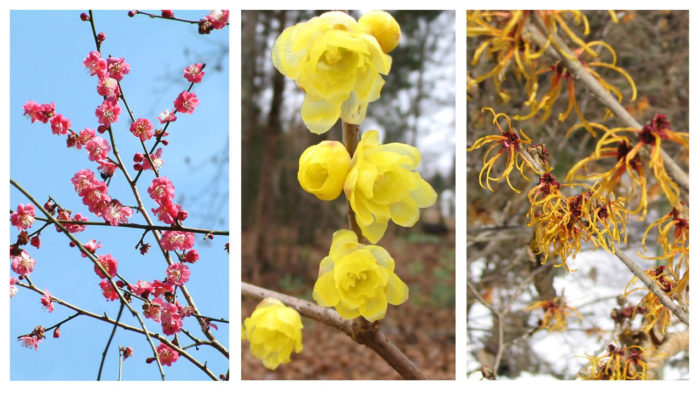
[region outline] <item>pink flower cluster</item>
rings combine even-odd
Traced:
[[[190,275],[190,271],[186,264],[180,263],[174,263],[167,268],[166,273],[167,277],[166,281],[171,284],[175,286],[181,286],[185,284],[189,279]]]
[[[36,260],[29,255],[26,251],[22,250],[22,252],[18,255],[13,257],[11,265],[11,269],[16,273],[21,276],[25,276],[33,272],[36,262]]]
[[[110,254],[98,256],[97,260],[104,270],[108,273],[109,277],[114,277],[117,273],[118,261]],[[106,277],[102,271],[94,264],[94,271],[100,278],[105,279]]]
[[[48,289],[44,289],[44,294],[40,301],[44,308],[50,312],[53,312],[54,308],[53,301],[52,297]]]
[[[39,104],[31,100],[30,100],[25,103],[23,107],[24,111],[24,115],[30,118],[31,122],[39,121],[43,123],[47,123],[55,114],[55,103],[47,104]]]
[[[229,16],[229,10],[212,10],[204,19],[210,23],[213,28],[218,30],[222,29],[227,25]]]
[[[104,98],[103,103],[98,106],[95,112],[99,122],[103,126],[108,127],[113,123],[117,123],[122,109],[119,107],[118,100],[121,94],[119,83],[130,70],[129,64],[125,62],[124,58],[110,57],[106,59],[102,58],[100,53],[92,50],[84,60],[83,64],[86,68],[91,76],[97,76],[98,82],[96,87],[98,94]]]
[[[159,220],[167,224],[174,224],[176,220],[183,221],[188,217],[188,213],[178,204],[173,202],[174,194],[174,187],[172,183],[167,177],[161,176],[153,180],[151,185],[147,190],[151,198],[157,203],[159,207],[152,210],[155,215],[157,215]]]
[[[182,91],[174,101],[174,107],[178,112],[192,114],[199,103],[199,101],[197,97],[194,93],[186,91]]]
[[[98,180],[93,172],[87,169],[77,171],[71,180],[76,191],[83,199],[83,203],[88,206],[89,211],[96,215],[101,217],[114,226],[128,222],[128,218],[132,215],[132,209],[121,204],[118,200],[114,200],[109,196],[106,183]]]
[[[157,347],[158,359],[162,365],[171,366],[175,362],[176,362],[179,357],[179,353],[170,347],[163,343],[162,343]]]
[[[20,203],[17,208],[16,212],[12,213],[10,217],[12,225],[16,226],[20,231],[28,229],[32,226],[35,220],[35,209],[34,205],[30,204],[22,204]]]
[[[191,249],[194,245],[194,234],[190,232],[176,231],[164,231],[163,233],[160,242],[161,247],[166,250],[175,250],[177,249],[182,250]]]
[[[103,295],[107,300],[108,301],[113,301],[118,299],[119,295],[111,284],[110,281],[105,278],[100,281],[99,285],[102,290]]]
[[[184,70],[184,76],[186,80],[192,83],[197,83],[201,82],[203,76],[204,76],[205,72],[203,71],[204,65],[200,63],[196,63],[188,66]]]
[[[135,163],[133,167],[136,171],[154,169],[154,167],[156,172],[163,166],[164,162],[162,158],[162,148],[158,148],[154,153],[149,154],[150,160],[146,159],[144,155],[140,152],[135,154],[133,159]],[[162,141],[165,142],[165,140]],[[153,163],[153,165],[150,164]]]
[[[18,282],[18,280],[16,278],[12,277],[10,277],[9,284],[10,298],[14,297],[17,293],[18,292],[18,288],[15,286]]]
[[[68,210],[63,209],[59,209],[56,218],[61,221],[76,221],[87,222],[88,218],[79,213],[78,212],[75,216],[71,216],[72,212]],[[85,225],[66,223],[62,225],[71,233],[75,233],[83,231],[87,228]],[[56,225],[57,233],[62,231],[60,227]]]

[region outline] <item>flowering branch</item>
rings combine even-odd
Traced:
[[[59,223],[66,224],[75,224],[89,226],[96,226],[119,227],[144,229],[149,231],[154,230],[159,230],[166,231],[175,229],[179,231],[195,233],[227,236],[229,235],[229,231],[225,230],[213,230],[178,226],[174,227],[170,226],[150,225],[131,223],[120,223],[116,226],[106,222],[86,221],[64,220],[58,220]],[[50,224],[50,220],[40,217],[35,217],[36,220],[47,222],[47,225]],[[9,213],[13,213],[12,209]]]
[[[537,28],[543,31],[547,31],[543,21],[539,16],[533,16],[536,27],[529,23],[526,26],[527,32],[536,43],[541,47],[547,46],[546,53],[556,58],[564,63],[569,71],[585,84],[586,86],[600,102],[611,110],[626,126],[638,129],[642,129],[642,125],[638,123],[626,109],[607,91],[600,84],[587,70],[559,36],[559,35],[551,31],[551,38],[557,45],[547,45],[547,40]],[[686,201],[689,191],[689,181],[688,174],[680,168],[676,162],[661,148],[659,148],[662,159],[670,177],[680,186],[683,191]]]
[[[302,315],[340,330],[349,336],[356,342],[367,346],[371,348],[405,379],[428,379],[421,370],[397,347],[381,332],[377,323],[370,323],[363,319],[345,320],[333,309],[322,307],[314,303],[243,282],[241,286],[242,295],[258,300],[262,300],[269,297],[278,299],[288,306],[293,308]]]
[[[219,380],[207,367],[206,364],[202,364],[187,352],[171,342],[165,337],[159,334],[118,321],[111,319],[107,316],[97,314],[71,304],[63,300],[52,295],[52,300],[57,303],[77,312],[77,315],[82,315],[112,324],[126,330],[142,334],[154,338],[170,347],[181,355],[187,359],[204,372],[213,380]],[[43,295],[45,293],[37,287],[30,281],[28,277],[25,278],[29,284],[18,282],[17,285]]]

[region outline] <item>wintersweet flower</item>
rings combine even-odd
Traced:
[[[130,130],[135,136],[140,138],[141,141],[145,141],[149,139],[153,136],[153,126],[151,122],[147,119],[143,118],[140,118],[133,122],[130,127]]]
[[[106,159],[108,155],[111,150],[110,144],[100,136],[94,136],[86,145],[86,149],[88,152],[90,161],[101,161]]]
[[[397,305],[401,304],[407,300],[409,291],[408,287],[394,272],[394,260],[384,248],[374,245],[365,245],[358,242],[357,235],[351,230],[339,230],[334,233],[329,253],[320,263],[319,276],[315,284],[312,296],[319,305],[327,307],[334,307],[343,319],[351,319],[361,316],[371,322],[384,318],[387,310],[387,304]]]
[[[84,59],[83,64],[87,69],[91,76],[98,76],[99,79],[105,76],[107,71],[107,61],[101,57],[100,53],[96,51],[93,51],[88,54],[88,56]]]
[[[102,212],[101,215],[110,225],[115,226],[122,224],[128,223],[128,219],[132,214],[132,208],[124,206],[117,200],[111,200],[106,206]]]
[[[186,80],[192,83],[197,83],[201,82],[203,76],[204,76],[205,72],[203,71],[203,67],[204,67],[202,63],[196,63],[186,67],[184,70],[184,76]]]
[[[212,10],[204,19],[210,23],[213,28],[218,30],[222,29],[227,25],[229,16],[229,10]]]
[[[399,42],[400,41],[401,33],[400,27],[395,19],[388,12],[375,10],[361,16],[358,22],[363,31],[375,37],[385,53],[388,53],[395,49]]]
[[[300,353],[303,348],[301,331],[303,327],[300,315],[297,311],[290,307],[285,306],[281,301],[273,298],[266,298],[259,303],[252,315],[244,320],[242,337],[249,341],[251,354],[261,360],[266,368],[274,370],[281,364],[290,362],[290,357],[292,352]]]
[[[16,212],[12,213],[10,217],[12,225],[16,226],[20,231],[28,229],[32,226],[35,221],[35,208],[33,204],[23,204],[19,203]]]
[[[27,252],[23,250],[18,256],[14,256],[12,260],[11,267],[12,270],[19,275],[27,275],[31,273],[34,269],[36,262]]]
[[[179,353],[170,347],[163,343],[162,343],[157,347],[158,359],[162,365],[171,366],[175,362],[176,362],[179,357]]]
[[[15,286],[18,282],[17,278],[11,277],[10,276],[9,285],[10,298],[14,297],[17,293],[18,292],[18,288]]]
[[[27,335],[29,336],[23,336],[19,338],[18,339],[23,347],[30,348],[34,348],[34,350],[38,350],[38,344],[42,342],[42,339],[36,337],[32,335]]]
[[[58,135],[63,135],[67,134],[71,126],[70,120],[64,117],[60,114],[57,114],[50,119],[50,122],[52,133]]]
[[[192,114],[199,103],[199,101],[195,94],[191,92],[183,91],[178,96],[174,101],[174,107],[178,112]]]
[[[54,309],[54,307],[52,297],[48,289],[44,289],[44,294],[41,298],[41,303],[45,309],[49,311],[50,314]]]
[[[107,70],[109,77],[113,78],[117,81],[121,81],[123,79],[124,75],[129,73],[130,69],[130,65],[125,62],[124,58],[109,57],[107,61]]]
[[[387,228],[389,219],[400,226],[407,227],[413,226],[418,220],[420,216],[419,208],[428,207],[436,201],[437,195],[433,188],[415,171],[421,160],[420,153],[417,148],[401,143],[380,144],[378,131],[371,130],[364,133],[353,157],[350,170],[344,184],[344,189],[362,233],[371,243],[375,243],[381,239]]]
[[[102,290],[103,295],[107,301],[112,301],[116,300],[120,297],[119,296],[117,292],[108,280],[105,278],[100,281],[99,285]]]
[[[328,201],[336,199],[342,191],[344,183],[350,167],[351,158],[344,145],[337,141],[324,141],[318,144],[308,147],[302,154],[299,160],[298,180],[303,189],[319,198],[319,199]]]
[[[286,28],[276,40],[271,51],[274,66],[284,75],[294,80],[306,94],[301,113],[304,123],[311,132],[320,134],[329,130],[339,117],[348,123],[359,124],[364,120],[368,104],[380,98],[380,92],[385,82],[380,74],[387,75],[391,67],[392,58],[385,54],[376,39],[372,35],[364,33],[362,28],[352,17],[345,13],[335,11],[325,13],[308,21]]]
[[[160,243],[162,248],[166,250],[173,250],[177,249],[184,250],[192,248],[194,244],[194,234],[189,232],[175,231],[165,231],[162,235]]]
[[[167,268],[166,272],[167,278],[167,282],[175,286],[181,286],[185,284],[189,279],[190,275],[190,271],[186,264],[180,263],[174,263]]]
[[[95,115],[97,116],[99,123],[105,126],[109,127],[113,123],[117,123],[121,110],[116,100],[107,99],[100,105],[96,108]]]
[[[118,261],[110,254],[102,255],[97,257],[99,263],[109,275],[109,277],[114,277],[117,273]],[[94,265],[94,270],[97,275],[101,278],[106,278],[103,272],[99,269],[97,265]]]

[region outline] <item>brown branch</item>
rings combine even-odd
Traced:
[[[118,326],[116,323],[113,327],[103,352],[98,372],[97,381],[100,381],[105,359],[112,341],[116,332]],[[121,304],[117,317],[115,322],[119,322],[124,308],[124,304]]]
[[[71,220],[58,220],[59,223],[66,224],[75,224],[89,226],[102,226],[119,227],[134,228],[148,230],[160,230],[164,231],[173,230],[196,233],[229,236],[229,231],[223,230],[214,230],[177,226],[178,227],[154,225],[148,225],[132,223],[125,223],[114,226],[106,222],[101,222],[89,221],[87,222]],[[36,220],[47,222],[51,222],[48,219],[40,217],[35,217]]]
[[[352,158],[359,143],[359,125],[348,123],[342,120],[342,125],[343,143]],[[349,199],[347,202],[347,210],[348,222],[350,229],[358,236],[358,242],[363,243],[367,241],[363,236],[360,228],[356,221],[355,214],[351,207]]]
[[[367,346],[371,348],[405,379],[428,379],[421,370],[397,347],[380,331],[378,322],[370,323],[363,319],[344,320],[337,312],[330,308],[325,308],[311,302],[253,285],[242,281],[241,286],[242,295],[258,300],[270,297],[278,299],[286,305],[295,309],[302,315],[330,326],[343,332],[349,336],[356,342]]]
[[[664,342],[657,348],[654,356],[647,358],[647,366],[648,366],[646,378],[649,379],[654,379],[667,360],[677,354],[683,351],[687,351],[689,348],[689,331],[670,333]]]
[[[555,33],[549,33],[550,38],[557,45],[551,45],[547,47],[546,52],[564,63],[569,71],[579,80],[583,82],[588,89],[601,103],[607,107],[627,126],[641,130],[643,126],[607,91],[603,87],[585,68],[563,40]],[[661,148],[659,148],[661,157],[670,177],[678,184],[684,193],[685,200],[688,200],[689,186],[689,181],[688,174],[680,168],[676,162]],[[526,31],[534,41],[534,42],[543,47],[547,40],[540,31],[548,31],[542,20],[539,16],[532,16],[537,27],[530,23],[526,24]]]
[[[126,330],[142,334],[154,338],[170,347],[207,374],[213,380],[219,380],[207,367],[206,364],[202,364],[187,352],[171,342],[165,337],[157,333],[148,331],[148,330],[129,325],[125,323],[111,319],[105,315],[100,315],[74,305],[52,295],[53,301],[70,309],[77,312],[82,315],[114,325]],[[25,284],[20,281],[17,285],[43,295],[43,291],[30,282],[30,284]]]

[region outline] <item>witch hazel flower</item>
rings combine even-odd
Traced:
[[[184,70],[184,76],[186,80],[192,83],[197,83],[201,82],[202,78],[206,72],[203,71],[204,65],[201,63],[196,63],[186,67]]]
[[[96,51],[91,51],[88,55],[83,61],[83,65],[87,68],[88,71],[91,76],[98,76],[98,78],[102,78],[106,75],[107,71],[107,61],[101,57],[100,53]]]
[[[52,297],[48,289],[44,289],[44,294],[40,301],[44,308],[44,309],[48,310],[49,313],[53,312],[54,308]]]
[[[10,276],[9,285],[10,298],[12,298],[17,294],[18,290],[17,286],[14,286],[18,283],[18,279]]]
[[[13,257],[11,265],[11,270],[20,275],[27,275],[33,272],[36,262],[27,252],[23,250],[19,255]]]
[[[103,267],[110,277],[114,277],[117,273],[118,261],[110,254],[98,256],[98,260],[99,264]],[[106,277],[102,271],[101,271],[97,265],[95,265],[94,268],[95,273],[101,278],[105,279]]]
[[[173,110],[166,109],[158,115],[158,119],[161,124],[172,122],[176,121],[177,118],[175,114],[175,111]]]
[[[109,57],[107,61],[107,70],[109,77],[113,78],[118,81],[122,80],[125,74],[128,74],[130,71],[130,64],[126,63],[124,58]]]
[[[34,205],[30,204],[22,204],[20,203],[17,208],[16,212],[12,213],[10,217],[12,225],[16,226],[20,231],[28,229],[32,226],[35,221],[35,209]]]
[[[117,123],[121,110],[116,100],[107,99],[100,105],[96,108],[95,115],[97,116],[99,123],[107,127],[109,127],[113,123]]]
[[[99,136],[95,136],[87,143],[85,147],[89,154],[89,161],[104,161],[107,157],[111,149],[110,145],[106,140]]]
[[[66,118],[61,114],[57,114],[50,119],[50,122],[52,133],[58,135],[63,135],[67,134],[71,126],[70,120]]]
[[[113,301],[119,298],[119,295],[111,284],[107,279],[102,279],[99,285],[102,290],[103,295],[106,299],[108,301]]]
[[[199,103],[199,101],[195,94],[187,91],[182,91],[174,101],[174,107],[178,112],[192,114]]]
[[[105,77],[98,80],[97,91],[99,95],[109,99],[114,99],[119,97],[120,93],[119,85],[117,80],[111,77]]]
[[[132,214],[132,208],[124,206],[117,200],[111,200],[104,209],[101,215],[110,225],[115,226],[128,223],[128,219]]]
[[[194,245],[194,234],[190,232],[174,231],[165,231],[162,235],[160,242],[161,247],[165,250],[175,250],[177,249],[182,250],[191,249]]]
[[[131,124],[130,129],[131,132],[142,141],[145,141],[149,139],[153,136],[153,126],[151,122],[147,119],[143,118],[140,118]]]
[[[19,337],[18,340],[23,347],[30,348],[34,348],[34,350],[38,350],[38,344],[42,342],[42,339],[36,337],[31,335],[30,335]]]
[[[167,278],[166,281],[171,284],[175,286],[183,286],[189,279],[190,275],[190,271],[186,264],[180,263],[174,263],[167,268],[166,271]]]

